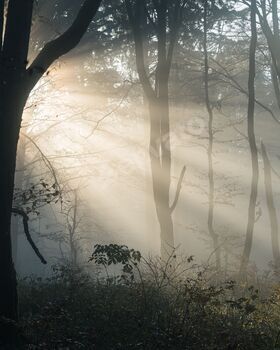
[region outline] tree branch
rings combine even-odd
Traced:
[[[175,47],[177,40],[176,40],[178,35],[179,29],[182,23],[183,7],[182,8],[179,1],[178,1],[175,7],[174,14],[173,23],[173,27],[171,30],[170,37],[170,41],[167,56],[167,63],[168,69],[170,72],[172,61],[172,59]],[[181,13],[180,11],[181,9]]]
[[[182,186],[182,184],[186,170],[186,166],[184,166],[181,172],[179,180],[177,186],[177,188],[174,200],[172,206],[170,208],[171,214],[174,211],[177,205],[179,198]]]
[[[23,222],[24,230],[27,240],[31,246],[33,250],[37,256],[43,264],[47,264],[47,262],[44,258],[35,244],[31,236],[29,231],[29,227],[28,223],[29,219],[28,215],[22,210],[17,208],[13,208],[12,211],[14,214],[22,216]]]
[[[41,77],[48,69],[55,60],[64,55],[77,46],[81,39],[85,33],[88,27],[98,10],[102,0],[85,0],[75,20],[69,29],[63,34],[54,40],[46,44],[45,46],[35,59],[27,71],[27,72],[30,77],[31,88],[33,88]]]
[[[234,88],[242,93],[248,97],[249,97],[249,92],[239,84],[239,82],[229,73],[227,69],[223,66],[216,60],[212,58],[210,59],[217,64],[224,72],[224,73],[221,72],[217,70],[213,67],[211,67],[211,69],[224,77],[229,80],[229,82],[225,81],[225,83],[227,83],[231,85]],[[279,124],[280,124],[280,120],[279,120],[271,109],[263,103],[262,102],[255,98],[255,103],[258,105],[271,115],[272,118]]]
[[[273,28],[275,32],[272,31],[269,25],[266,14],[264,8],[263,11],[263,16],[260,12],[258,8],[257,7],[257,12],[263,32],[266,38],[270,52],[276,63],[276,68],[278,76],[280,76],[280,66],[279,68],[280,53],[279,34],[279,30],[278,23],[276,23],[276,21],[278,22],[278,17],[277,13],[273,13]],[[274,12],[275,10],[275,3],[274,5]],[[277,7],[276,5],[276,9],[277,11]]]
[[[31,142],[38,151],[40,154],[43,160],[43,161],[51,173],[58,189],[59,189],[61,202],[62,202],[62,194],[61,196],[62,190],[60,184],[57,177],[56,172],[53,166],[47,156],[46,156],[38,145],[31,137],[24,133],[21,133],[21,135]]]
[[[143,12],[146,9],[144,8],[145,2],[142,0],[137,0],[135,14],[133,13],[132,6],[130,0],[125,0],[125,3],[129,20],[132,30],[135,44],[136,64],[140,82],[141,82],[144,91],[148,99],[151,99],[155,97],[155,92],[151,85],[150,81],[145,68],[144,55],[143,40],[142,35],[141,24]]]

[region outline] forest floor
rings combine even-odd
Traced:
[[[137,349],[147,350],[158,349],[205,349],[209,350],[232,349],[280,349],[280,289],[277,283],[258,283],[258,287],[245,284],[241,285],[231,280],[223,282],[209,276],[209,272],[199,268],[185,274],[170,272],[156,264],[150,264],[149,269],[138,273],[128,270],[122,275],[112,277],[94,277],[79,269],[74,269],[68,266],[57,266],[52,277],[47,279],[29,278],[19,282],[21,332],[24,346],[17,345],[16,349],[65,349],[83,349],[114,350]]]

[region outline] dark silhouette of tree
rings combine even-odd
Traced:
[[[28,59],[28,52],[30,40],[30,33],[32,24],[33,0],[10,0],[8,3],[6,20],[4,29],[4,1],[0,1],[0,118],[0,161],[1,167],[0,198],[0,315],[17,321],[18,316],[17,307],[17,299],[16,276],[12,259],[11,236],[10,232],[16,159],[17,145],[21,123],[22,113],[28,97],[31,91],[53,62],[76,46],[82,38],[100,5],[101,0],[85,0],[74,22],[66,32],[45,45],[33,62],[29,66]]]

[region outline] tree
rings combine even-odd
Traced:
[[[266,197],[267,206],[269,214],[270,223],[271,231],[271,236],[272,252],[274,263],[274,267],[278,275],[279,274],[280,262],[279,240],[278,233],[279,235],[278,224],[277,213],[274,201],[273,191],[272,184],[272,169],[270,161],[267,152],[266,148],[263,142],[261,144],[261,149],[264,166],[264,178]]]
[[[178,202],[181,186],[186,169],[184,166],[178,182],[177,191],[172,205],[170,198],[171,172],[171,163],[172,159],[170,144],[169,96],[169,80],[174,50],[178,34],[182,20],[182,13],[186,2],[161,0],[150,3],[149,1],[137,0],[133,6],[133,1],[127,0],[125,2],[134,40],[136,59],[136,64],[139,78],[147,100],[149,112],[150,126],[150,139],[149,150],[152,173],[153,192],[157,216],[160,228],[161,244],[161,255],[164,259],[168,258],[175,248],[173,223],[172,214]],[[154,72],[147,72],[147,65],[145,61],[144,45],[144,41],[149,41],[149,34],[146,33],[147,25],[152,28],[157,41],[156,66]],[[154,82],[151,81],[151,76],[154,76]],[[148,35],[144,40],[144,34]],[[150,43],[154,43],[152,39]]]
[[[0,0],[0,7],[0,133],[0,163],[2,168],[0,190],[0,315],[17,321],[17,299],[16,276],[12,259],[11,236],[10,232],[16,158],[17,146],[23,110],[28,97],[31,91],[53,62],[74,48],[78,44],[100,6],[101,0],[85,0],[74,22],[66,32],[45,45],[33,62],[29,66],[28,59],[28,52],[32,22],[32,15],[34,4],[34,0],[9,0],[7,7],[7,17],[5,22],[4,17],[5,0]]]
[[[266,39],[268,47],[271,57],[271,77],[277,103],[280,109],[280,48],[280,38],[279,25],[278,4],[278,0],[272,0],[268,2],[268,5],[266,0],[261,0],[260,4],[260,8],[257,7],[257,13],[263,33]],[[268,16],[270,12],[272,15],[272,29],[269,23]]]
[[[247,124],[248,138],[250,149],[252,170],[252,174],[250,198],[248,212],[248,219],[246,233],[245,243],[241,259],[241,262],[239,274],[241,278],[244,278],[247,271],[250,255],[252,247],[254,227],[256,218],[256,209],[258,190],[259,171],[258,156],[258,152],[255,134],[255,120],[254,116],[255,112],[255,87],[256,59],[257,35],[257,28],[256,19],[257,7],[256,0],[251,1],[251,36],[249,60],[249,69],[248,90],[249,96],[248,105]]]
[[[208,218],[207,222],[209,235],[210,235],[213,241],[213,246],[215,254],[216,262],[216,266],[217,270],[221,270],[221,249],[220,249],[218,236],[214,229],[214,198],[215,184],[214,180],[213,157],[213,145],[214,141],[213,120],[214,119],[213,110],[209,96],[209,71],[208,44],[208,37],[207,33],[208,29],[208,0],[204,0],[204,38],[203,42],[204,56],[204,66],[205,70],[204,75],[205,99],[206,108],[209,116],[208,123],[208,149],[207,153],[208,159],[208,174],[209,190],[208,201],[209,199],[208,208]]]
[[[67,209],[65,214],[66,218],[66,223],[67,237],[66,239],[69,246],[69,260],[71,265],[76,268],[78,265],[78,254],[80,249],[79,242],[82,238],[80,235],[80,228],[83,218],[79,212],[80,200],[78,197],[78,191],[76,188],[73,192],[73,202]]]

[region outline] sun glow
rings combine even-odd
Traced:
[[[63,182],[69,182],[74,188],[82,186],[83,197],[88,203],[97,223],[102,223],[104,231],[109,232],[111,238],[139,247],[144,251],[157,251],[159,244],[158,229],[151,185],[151,174],[148,150],[149,128],[146,116],[146,109],[138,100],[134,101],[128,97],[120,104],[121,96],[113,100],[95,88],[83,82],[78,74],[74,74],[75,66],[68,63],[60,66],[39,82],[27,103],[22,125],[22,134],[32,139],[40,151],[51,163]],[[173,157],[171,196],[175,193],[178,178],[182,165],[187,165],[187,175],[184,181],[175,220],[176,242],[197,256],[205,257],[208,245],[201,246],[200,240],[206,230],[207,206],[207,154],[205,148],[207,144],[207,113],[201,106],[191,105],[186,108],[171,108],[172,124],[171,140]],[[246,227],[246,222],[247,198],[250,179],[250,166],[248,162],[247,141],[235,132],[226,130],[217,138],[223,141],[215,143],[214,156],[214,166],[216,186],[215,221],[216,229],[221,235],[231,229],[231,236],[224,239],[236,240],[237,245]],[[267,224],[266,214],[257,223],[255,236],[256,254],[261,249],[268,251],[269,242],[265,242],[262,234]],[[260,183],[260,201],[264,201],[264,186]],[[225,118],[219,115],[219,121]]]

